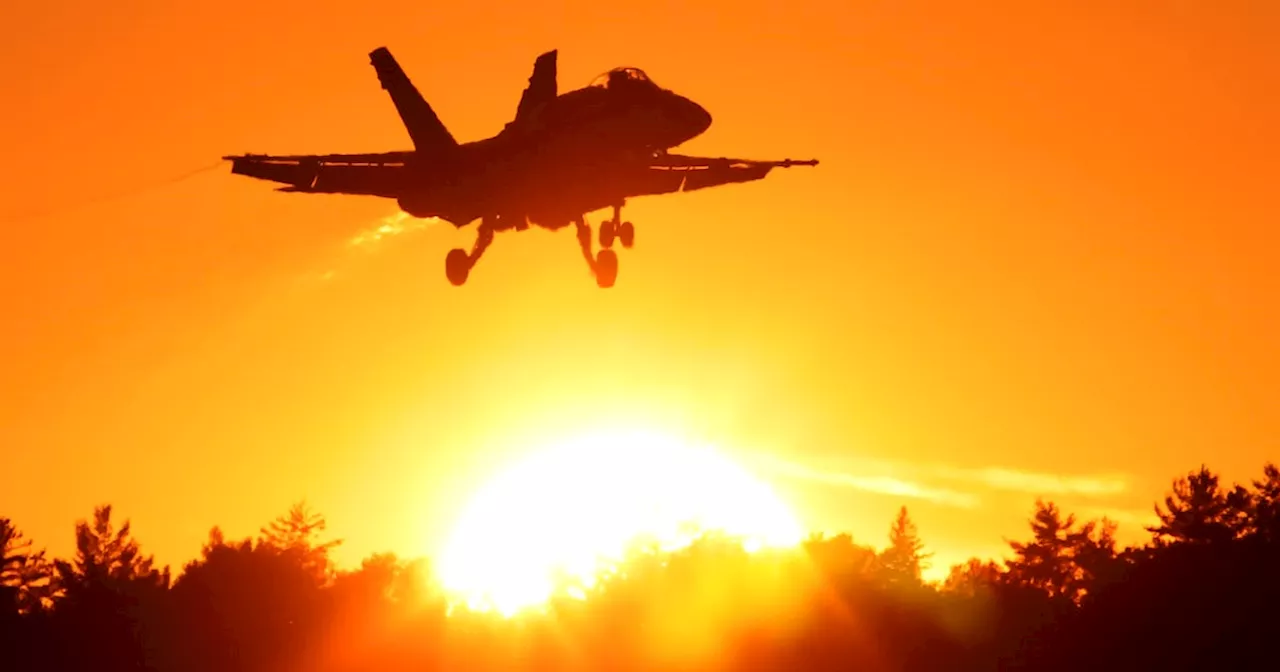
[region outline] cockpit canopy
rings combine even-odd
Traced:
[[[619,67],[601,75],[591,82],[590,86],[608,89],[622,86],[645,85],[657,88],[650,78],[639,68],[629,67]]]

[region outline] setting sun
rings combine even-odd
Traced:
[[[695,445],[653,432],[612,432],[588,435],[534,450],[527,458],[499,472],[469,503],[445,548],[440,571],[446,589],[473,610],[495,609],[505,614],[540,604],[560,589],[577,596],[637,544],[654,546],[667,551],[685,546],[704,531],[722,532],[741,539],[747,550],[794,545],[802,538],[801,525],[769,486],[713,448]]]

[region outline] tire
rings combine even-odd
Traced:
[[[616,254],[613,250],[605,249],[600,252],[597,258],[596,265],[596,275],[597,283],[600,288],[609,288],[613,286],[616,280],[618,269],[618,259]]]
[[[602,248],[608,248],[612,247],[614,241],[617,236],[618,230],[617,224],[612,221],[606,221],[601,224],[599,232],[599,241]]]
[[[462,286],[467,280],[471,264],[470,260],[466,251],[462,249],[456,248],[450,251],[446,258],[446,275],[450,283],[455,286]]]

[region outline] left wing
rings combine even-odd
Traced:
[[[663,154],[651,160],[647,168],[637,179],[641,183],[635,186],[645,195],[661,194],[696,190],[728,184],[743,183],[763,179],[775,168],[786,168],[794,166],[817,166],[818,160],[794,160],[790,159],[766,161],[726,158],[698,157],[674,154]]]
[[[283,184],[279,191],[292,192],[367,195],[394,198],[399,195],[406,180],[406,163],[413,152],[402,151],[370,154],[286,155],[248,154],[222,157],[232,162],[232,173]]]

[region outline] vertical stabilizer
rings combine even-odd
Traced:
[[[387,48],[381,47],[369,53],[371,63],[377,74],[383,89],[387,91],[417,151],[421,154],[435,156],[450,153],[459,145],[431,107],[414,86]]]
[[[522,94],[518,107],[515,120],[518,124],[528,116],[532,110],[553,100],[557,97],[558,90],[557,75],[557,51],[553,50],[539,56],[535,61],[534,67],[528,85]]]

